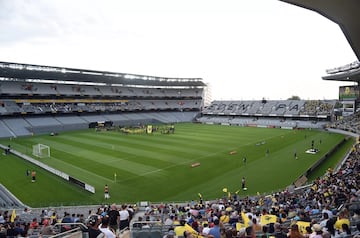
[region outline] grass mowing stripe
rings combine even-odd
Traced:
[[[116,167],[116,163],[124,169],[127,169],[130,165],[132,167],[136,167],[139,169],[134,173],[141,173],[143,174],[147,172],[156,170],[169,164],[169,158],[163,160],[159,159],[159,153],[147,150],[139,149],[128,149],[132,148],[124,145],[120,146],[118,145],[115,147],[114,145],[113,149],[109,150],[106,149],[103,153],[102,159],[108,163],[111,162],[106,159],[106,153],[117,153],[117,156],[112,156],[112,162],[118,162],[111,164]],[[108,143],[97,143],[96,145],[92,144],[92,148],[108,147]],[[160,160],[163,162],[165,161],[166,163],[158,163],[157,167],[151,166],[146,165],[146,161],[154,165],[154,160]],[[81,139],[82,142],[87,143],[93,142],[96,140],[86,139]],[[119,156],[117,152],[123,153],[124,150],[126,150],[125,154],[132,155],[130,156]],[[141,163],[136,162],[137,158],[142,158]],[[72,140],[70,137],[68,140]],[[128,164],[129,166],[125,166]],[[142,169],[142,171],[139,170]]]
[[[339,136],[315,130],[293,131],[289,130],[239,127],[233,126],[187,124],[176,124],[175,135],[125,135],[114,132],[105,132],[97,133],[92,130],[60,133],[60,136],[50,137],[49,135],[20,138],[15,139],[17,145],[31,153],[33,143],[42,143],[50,146],[52,155],[62,161],[57,168],[64,171],[71,170],[86,180],[90,184],[94,184],[98,192],[88,199],[84,199],[84,203],[95,201],[103,203],[103,187],[106,182],[110,187],[111,198],[108,202],[132,202],[141,200],[158,201],[187,201],[191,199],[197,199],[197,192],[203,193],[204,199],[218,198],[224,196],[222,188],[226,186],[231,191],[236,191],[241,185],[241,177],[246,176],[249,187],[248,191],[239,193],[243,196],[253,194],[257,192],[274,191],[284,187],[293,182],[293,178],[307,170],[309,166],[341,139]],[[316,155],[310,156],[304,152],[309,147],[313,139],[321,151]],[[295,149],[299,152],[299,161],[293,160],[293,154]],[[53,199],[45,193],[41,198],[45,202]],[[75,199],[69,195],[68,200],[63,197],[63,202],[72,203]],[[191,168],[191,162],[201,162],[200,167]],[[248,162],[245,166],[241,160],[244,155],[248,156]],[[47,162],[57,164],[56,159],[43,159]],[[0,174],[1,181],[11,179]],[[125,160],[132,162],[126,166],[121,166]],[[264,145],[256,146],[257,142],[267,141]],[[233,156],[228,153],[233,150],[238,151]],[[265,150],[269,147],[270,153],[266,157]],[[139,165],[149,169],[137,169]],[[4,144],[8,144],[10,140],[5,140]],[[68,136],[71,140],[62,138]],[[75,151],[81,149],[81,154]],[[114,180],[114,173],[118,175]],[[10,190],[12,185],[8,182]],[[322,144],[317,143],[322,139]],[[121,144],[121,148],[116,147]]]
[[[172,142],[172,145],[168,145],[169,140],[165,140],[161,143],[157,143],[145,141],[140,141],[141,139],[136,138],[135,141],[129,141],[121,143],[121,150],[129,148],[137,148],[133,150],[138,156],[140,152],[144,156],[154,159],[161,160],[167,162],[175,163],[179,163],[179,159],[187,159],[192,160],[193,157],[201,156],[207,154],[206,149],[208,149],[209,145],[206,146],[205,150],[201,150],[200,144],[196,143],[192,143],[191,148],[188,141],[181,143],[177,142],[179,141]],[[159,152],[166,156],[159,157]],[[113,147],[118,150],[119,145]],[[95,134],[93,138],[96,138]],[[185,150],[184,152],[184,148],[188,148]],[[111,143],[110,139],[108,142]]]
[[[101,176],[98,174],[91,172],[90,171],[83,168],[75,165],[73,164],[67,163],[62,160],[55,157],[51,157],[51,160],[55,160],[57,161],[57,165],[61,167],[66,167],[70,169],[72,168],[75,171],[77,171],[77,173],[75,173],[71,176],[77,177],[76,176],[75,174],[78,174],[79,176],[79,172],[83,175],[81,176],[85,178],[92,177],[97,177],[97,179],[108,180],[109,182],[114,180],[113,179],[109,179],[103,176]]]
[[[60,166],[64,172],[65,172],[76,177],[84,180],[88,179],[88,173],[82,173],[82,169],[87,170],[92,173],[103,174],[102,172],[107,170],[112,171],[114,170],[114,166],[102,163],[99,163],[95,161],[87,160],[91,154],[89,151],[89,156],[85,156],[85,158],[81,156],[61,150],[61,158],[53,156],[59,160],[46,159],[48,158],[42,159],[42,162],[45,162],[54,167]],[[72,166],[63,166],[60,162],[66,163]],[[122,173],[129,173],[128,171],[122,170]],[[109,176],[109,172],[107,178],[111,177],[112,175]],[[58,144],[61,146],[61,143]],[[119,170],[121,169],[116,169]]]
[[[148,168],[145,172],[141,171],[137,171],[136,175],[137,174],[140,174],[142,176],[152,174],[154,174],[155,171],[160,172],[162,171],[162,169],[150,168]],[[74,141],[73,138],[69,137],[66,137],[67,140]],[[123,170],[124,165],[124,161],[121,161],[121,164]],[[116,167],[114,163],[111,165],[115,168]],[[81,139],[82,142],[87,142],[83,140],[85,139]],[[117,160],[119,160],[118,158]],[[106,161],[108,161],[107,159]],[[133,175],[132,177],[134,177]],[[114,160],[115,162],[115,159]]]
[[[156,168],[149,166],[144,166],[144,165],[127,160],[113,154],[107,154],[108,150],[105,150],[103,146],[95,145],[99,142],[92,140],[86,140],[84,143],[84,139],[74,138],[70,138],[69,136],[65,138],[66,144],[53,141],[50,144],[53,146],[57,146],[58,148],[62,148],[65,153],[70,153],[74,154],[79,157],[84,159],[91,163],[95,163],[100,164],[104,166],[106,165],[114,167],[117,167],[117,164],[111,163],[111,166],[108,161],[121,161],[121,169],[130,171],[136,174],[151,171],[158,168]]]
[[[119,142],[119,144],[132,147],[139,149],[146,149],[150,151],[155,149],[158,150],[166,149],[167,148],[173,152],[174,151],[184,152],[182,146],[188,146],[190,140],[178,140],[176,135],[158,135],[148,136],[130,135],[125,136],[118,136],[114,139]],[[202,150],[196,149],[189,151],[189,153],[196,153]],[[106,138],[108,136],[103,134],[99,136],[102,138]],[[91,137],[95,138],[99,135],[92,134]],[[201,146],[202,143],[205,144],[204,142],[199,142],[201,143],[197,143],[197,146]],[[210,146],[207,143],[205,147]]]
[[[18,196],[25,204],[32,206],[47,206],[50,204],[59,204],[70,199],[74,203],[84,201],[94,201],[89,193],[82,190],[77,187],[72,185],[60,178],[44,170],[40,169],[36,166],[26,161],[20,159],[15,156],[11,155],[4,156],[0,154],[2,172],[1,176],[13,178],[11,180],[1,179],[2,183],[7,187],[10,187],[12,192]],[[25,175],[27,169],[37,171],[37,181],[34,183],[31,182],[31,178]],[[43,200],[44,193],[47,198],[47,202]],[[44,187],[47,189],[44,191]],[[70,204],[67,201],[66,204]]]

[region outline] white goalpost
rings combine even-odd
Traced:
[[[46,145],[42,144],[35,144],[37,145],[33,145],[33,155],[40,158],[46,158],[50,157],[50,147]]]

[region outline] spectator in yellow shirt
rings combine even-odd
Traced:
[[[186,223],[186,221],[182,219],[181,221],[180,219],[180,225],[175,227],[174,229],[176,236],[184,236],[184,232],[186,231],[185,225]]]
[[[338,214],[338,218],[334,225],[335,229],[335,230],[342,231],[342,226],[343,224],[347,224],[350,228],[350,221],[347,217],[345,212],[344,211],[340,211],[339,216]]]

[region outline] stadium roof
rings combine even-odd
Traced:
[[[174,86],[185,87],[193,86],[194,87],[206,86],[201,78],[170,78],[123,73],[82,69],[68,68],[52,66],[48,66],[7,62],[0,62],[0,77],[9,79],[22,80],[47,80],[63,82],[99,83],[109,85],[140,85],[174,87]]]
[[[281,1],[305,8],[316,12],[320,14],[334,22],[338,24],[344,34],[355,54],[358,60],[360,59],[360,15],[358,12],[360,8],[360,0],[348,0],[344,1],[338,0],[279,0]],[[336,68],[332,70],[327,70],[328,76],[321,77],[325,80],[347,81],[352,82],[360,82],[360,67],[353,67],[353,63],[340,67]]]
[[[279,0],[281,1],[302,7],[316,12],[320,14],[334,22],[338,24],[343,32],[354,52],[358,60],[360,60],[360,16],[359,12],[360,6],[360,0],[348,0],[344,1],[338,0]]]
[[[323,76],[322,79],[327,80],[347,81],[354,82],[360,82],[360,63],[359,61],[355,61],[355,62],[342,66],[331,69],[325,70],[328,74],[327,76]]]

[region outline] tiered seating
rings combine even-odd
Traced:
[[[13,101],[3,100],[3,104],[5,108],[7,113],[5,114],[9,115],[14,114],[21,113],[24,111],[16,104],[17,103]]]
[[[251,104],[251,101],[242,101],[244,102],[240,102],[240,103],[237,109],[238,109],[238,113],[241,115],[242,114],[248,114],[248,110],[251,106],[252,102]]]
[[[345,117],[342,119],[334,122],[330,124],[330,127],[352,132],[355,133],[360,134],[360,112],[358,112],[350,116]]]
[[[118,96],[121,95],[121,91],[116,87],[110,86],[112,87],[106,86],[97,86],[97,89],[98,87],[102,95],[110,97],[114,96]]]
[[[37,88],[32,85],[34,84],[22,82],[4,81],[2,81],[1,84],[1,93],[4,94],[14,95],[18,94],[22,95],[33,94],[34,91],[37,91]]]
[[[261,107],[261,102],[259,101],[252,101],[249,105],[247,109],[247,113],[253,115],[257,114],[259,111],[260,105]]]
[[[311,101],[306,101],[303,108],[301,109],[300,114],[307,115],[330,115],[333,110],[335,105],[335,101],[327,101],[313,100],[309,100]]]
[[[2,135],[4,137],[8,137],[10,138],[15,136],[15,134],[8,128],[4,122],[0,120],[0,135]]]
[[[57,94],[56,87],[53,86],[53,84],[49,84],[37,83],[36,86],[36,91],[33,91],[33,94],[36,95],[50,95]]]
[[[92,122],[106,121],[106,118],[104,116],[100,115],[83,115],[79,117],[81,118],[81,119],[89,123]]]
[[[30,125],[34,127],[45,126],[57,126],[61,124],[58,121],[51,117],[37,117],[35,118],[27,118],[25,119]]]
[[[268,115],[272,113],[272,111],[278,103],[277,101],[264,101],[266,102],[262,102],[262,106],[261,104],[260,107],[257,112],[257,113],[265,115]]]
[[[84,129],[88,128],[88,125],[89,123],[78,116],[65,116],[59,115],[61,116],[55,116],[54,118],[62,124],[63,131],[64,130],[71,130],[80,129]]]
[[[237,108],[238,104],[235,102],[231,103],[230,101],[225,108],[223,112],[226,115],[230,115],[234,114]]]
[[[60,122],[51,117],[43,117],[31,118],[25,118],[25,120],[30,124],[32,133],[42,133],[57,132],[61,131],[62,126]]]
[[[214,101],[207,107],[203,109],[202,113],[203,117],[198,119],[199,122],[208,123],[223,123],[242,126],[247,125],[284,127],[317,128],[322,128],[328,123],[329,123],[334,112],[335,100],[325,101],[286,100],[262,100],[260,101]]]
[[[58,95],[70,95],[68,96],[76,95],[80,95],[78,96],[82,95],[80,93],[80,88],[79,91],[72,87],[73,86],[63,84],[59,84],[57,85],[56,86],[56,90],[58,93]]]
[[[0,184],[0,207],[5,208],[23,208],[24,206],[19,200],[10,193],[9,192],[4,186]]]
[[[18,117],[20,118],[12,118],[2,119],[3,123],[4,122],[11,132],[15,133],[14,134],[13,136],[27,136],[32,134],[31,130],[28,129],[32,127],[31,126],[27,121],[22,118]],[[4,137],[6,137],[5,135]]]
[[[300,100],[296,101],[290,101],[289,105],[285,113],[283,114],[287,115],[296,116],[300,114],[300,110],[304,107],[305,101],[303,100]]]

